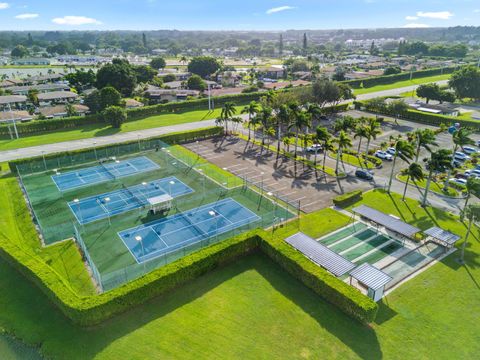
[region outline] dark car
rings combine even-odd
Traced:
[[[367,180],[371,180],[373,179],[373,175],[370,171],[362,169],[357,169],[355,173],[355,176],[359,178]]]
[[[466,175],[461,173],[457,173],[454,177],[458,179],[466,179],[469,177]]]

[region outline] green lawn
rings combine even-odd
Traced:
[[[41,344],[41,350],[50,357],[64,359],[142,359],[149,358],[174,359],[232,358],[253,359],[265,358],[286,359],[308,358],[351,359],[453,359],[467,359],[476,358],[480,349],[478,338],[478,323],[480,268],[480,250],[479,233],[477,229],[467,249],[467,266],[460,266],[455,260],[458,254],[454,254],[414,278],[389,295],[381,305],[376,322],[369,327],[362,326],[325,302],[262,255],[252,255],[224,268],[218,269],[175,291],[119,316],[97,327],[83,329],[69,323],[37,288],[4,262],[0,261],[0,327],[33,344]],[[433,208],[422,208],[413,200],[402,202],[399,195],[387,195],[380,191],[364,193],[361,202],[385,212],[401,216],[405,220],[424,229],[435,223],[462,236],[467,228],[453,216]],[[312,236],[320,236],[344,225],[348,218],[328,209],[302,217],[299,228]],[[282,230],[286,236],[296,231],[297,221]]]
[[[430,191],[443,195],[446,195],[454,197],[460,196],[460,194],[457,190],[452,187],[449,187],[448,190],[447,195],[443,190],[444,186],[443,182],[439,183],[434,181],[431,181],[430,186]],[[411,179],[409,182],[409,187],[413,186],[417,186],[425,190],[427,179],[423,179],[423,180],[415,182],[414,183]],[[406,183],[407,177],[408,176],[401,175],[397,175],[397,179],[401,181],[402,182]]]
[[[4,138],[0,140],[0,151],[41,145],[59,142],[99,137],[134,131],[187,123],[211,119],[219,117],[221,109],[217,109],[210,113],[206,110],[202,110],[174,113],[169,113],[152,116],[139,120],[127,122],[122,126],[121,130],[115,129],[110,126],[103,126],[99,124],[93,125],[87,125],[73,129],[44,133],[23,137],[17,140],[12,140]],[[237,112],[242,109],[239,105]]]
[[[443,75],[439,75],[414,79],[412,81],[408,80],[401,81],[390,84],[382,85],[378,85],[373,87],[367,88],[354,89],[355,95],[359,95],[364,94],[381,91],[388,90],[405,87],[433,82],[444,80],[448,80],[452,74],[445,74]]]

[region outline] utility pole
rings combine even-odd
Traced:
[[[9,111],[11,116],[11,120],[12,120],[15,133],[17,139],[19,138],[18,129],[17,131],[16,123],[11,107],[10,103],[8,104],[9,108]]]

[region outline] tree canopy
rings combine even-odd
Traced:
[[[217,60],[216,58],[207,56],[200,56],[192,58],[188,65],[188,71],[194,74],[196,74],[203,78],[205,78],[219,70],[221,68],[221,64]]]
[[[155,69],[162,69],[166,67],[166,60],[161,57],[155,57],[151,59],[150,66]]]
[[[106,64],[98,70],[97,75],[96,87],[100,89],[108,86],[112,86],[124,96],[130,96],[132,93],[137,83],[137,76],[132,66],[126,60],[114,59],[111,64]]]
[[[187,80],[187,85],[188,89],[195,90],[203,91],[205,90],[207,86],[204,80],[199,76],[194,74]]]
[[[480,69],[474,66],[466,66],[454,72],[451,77],[449,81],[449,86],[454,90],[457,97],[460,98],[470,98],[480,100]]]

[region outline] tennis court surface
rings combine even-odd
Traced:
[[[52,179],[60,191],[64,191],[108,181],[118,178],[124,177],[139,173],[150,171],[159,168],[157,164],[145,156],[137,157],[126,160],[118,160],[96,166],[81,169],[59,174],[53,175]]]
[[[129,211],[138,208],[140,208],[148,204],[148,199],[167,194],[174,198],[194,192],[193,190],[175,177],[167,177],[133,186],[119,190],[81,199],[78,201],[72,201],[68,203],[71,210],[80,224],[85,224]]]
[[[197,242],[210,239],[215,236],[254,222],[261,220],[260,217],[231,198],[227,198],[220,201],[209,204],[137,227],[122,231],[118,234],[133,256],[138,263],[153,259],[164,254],[177,250]]]

